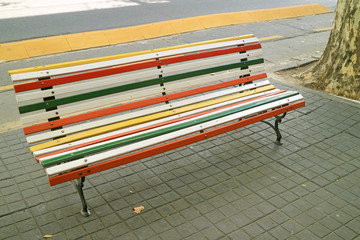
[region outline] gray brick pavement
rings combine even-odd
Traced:
[[[272,144],[276,134],[264,124],[258,123],[204,142],[199,143],[88,177],[85,183],[85,194],[92,212],[91,218],[84,218],[79,213],[80,201],[73,187],[68,183],[52,187],[48,186],[47,179],[43,171],[35,162],[27,151],[24,137],[20,130],[0,134],[0,239],[42,239],[45,234],[55,235],[52,239],[285,239],[357,239],[360,234],[360,128],[360,108],[357,104],[311,90],[300,88],[307,102],[307,106],[289,114],[280,126],[283,134],[283,146]],[[275,85],[282,89],[299,88],[274,80]],[[133,213],[132,208],[141,205],[146,209],[139,214]]]

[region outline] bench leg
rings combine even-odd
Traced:
[[[87,217],[91,214],[87,206],[87,204],[84,196],[83,189],[85,178],[86,177],[82,177],[77,179],[77,183],[75,182],[73,182],[74,185],[80,196],[80,197],[82,204],[83,207],[80,212],[83,216]]]
[[[264,123],[265,123],[273,128],[277,136],[277,138],[275,142],[275,144],[280,145],[282,145],[281,140],[282,137],[278,126],[279,124],[286,115],[286,113],[282,114],[284,115],[279,116],[275,116],[275,123],[274,125],[266,121],[260,121]]]

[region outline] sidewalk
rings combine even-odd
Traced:
[[[79,214],[81,204],[78,195],[70,183],[50,187],[43,171],[26,148],[25,139],[21,130],[8,131],[0,134],[0,239],[43,239],[45,235],[52,235],[51,239],[161,239],[165,240],[184,239],[360,239],[360,104],[323,93],[293,85],[277,79],[270,80],[279,89],[296,89],[302,93],[307,103],[306,107],[289,113],[280,125],[283,136],[283,146],[272,144],[275,137],[273,130],[263,123],[254,124],[229,133],[164,154],[89,176],[85,184],[85,192],[92,214],[88,219]],[[52,56],[56,60],[98,55],[107,52],[140,50],[243,34],[252,33],[259,37],[269,36],[269,33],[284,36],[280,39],[264,42],[263,47],[268,73],[318,58],[326,43],[329,32],[317,32],[312,29],[331,26],[332,13],[317,16],[228,27],[208,30],[172,37],[144,41],[107,48]],[[18,64],[22,66],[41,64],[51,57],[45,57]],[[132,208],[144,205],[144,210],[139,214],[134,213]],[[1,69],[12,67],[16,63],[2,64]],[[269,74],[273,79],[277,75]]]

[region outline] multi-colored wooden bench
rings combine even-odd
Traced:
[[[12,80],[17,83],[21,81],[26,82],[15,85],[15,90],[25,134],[31,151],[48,176],[50,186],[77,179],[77,188],[83,205],[82,214],[86,216],[90,214],[84,197],[82,188],[86,176],[213,137],[244,126],[270,118],[275,116],[275,125],[270,124],[278,135],[276,141],[280,143],[281,136],[277,125],[287,112],[306,105],[299,92],[278,90],[267,80],[264,70],[261,46],[253,34],[159,49],[65,63],[9,71]]]

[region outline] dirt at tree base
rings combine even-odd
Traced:
[[[281,78],[281,80],[297,85],[310,88],[312,89],[319,90],[315,84],[311,84],[311,78],[306,78],[306,81],[305,79],[300,77],[302,75],[307,72],[311,69],[316,65],[317,61],[316,61],[302,65],[298,67],[291,68],[275,72],[275,74]]]
[[[313,79],[311,73],[309,73],[312,68],[316,65],[318,61],[314,61],[300,66],[283,70],[278,71],[274,73],[278,79],[282,80],[282,81],[297,85],[311,89],[323,92],[325,92],[329,94],[336,95],[340,97],[348,99],[352,101],[359,102],[359,100],[346,97],[325,91],[323,86],[318,85]]]

